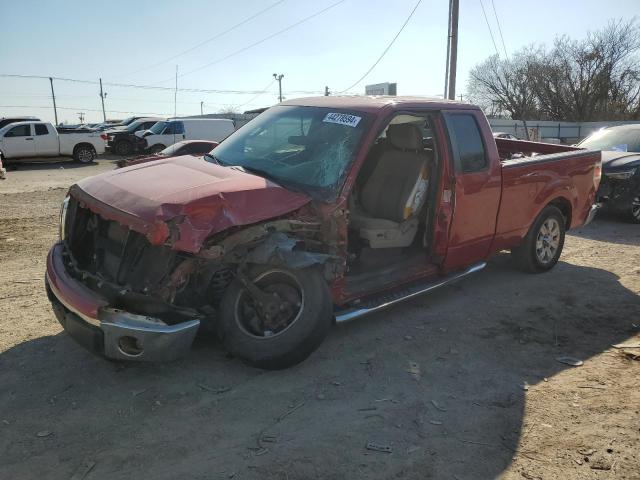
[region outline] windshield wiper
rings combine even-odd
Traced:
[[[226,164],[222,162],[219,158],[214,155],[210,153],[205,153],[204,155],[205,159],[209,159],[214,163],[221,166],[227,166]]]
[[[260,176],[266,179],[279,184],[283,184],[283,182],[280,178],[276,177],[268,172],[264,170],[254,167],[249,167],[242,165],[238,165],[237,168],[239,168],[250,173]]]

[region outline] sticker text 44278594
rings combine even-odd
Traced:
[[[352,127],[356,127],[361,119],[361,117],[353,115],[334,112],[330,112],[332,113],[327,113],[322,122],[333,123]]]

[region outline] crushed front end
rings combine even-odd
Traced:
[[[74,197],[66,199],[61,218],[61,241],[53,246],[47,258],[46,284],[47,292],[57,318],[68,333],[79,343],[93,352],[115,359],[156,361],[169,360],[182,356],[188,350],[205,315],[187,298],[193,289],[185,289],[187,281],[198,282],[191,275],[195,270],[197,262],[193,256],[176,251],[164,246],[151,245],[145,236],[115,221],[107,220],[83,206]]]

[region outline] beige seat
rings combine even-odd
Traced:
[[[389,124],[386,136],[390,146],[381,153],[377,163],[358,195],[358,202],[352,205],[350,227],[358,231],[360,238],[364,239],[373,248],[407,247],[413,242],[418,228],[419,220],[417,215],[424,203],[428,184],[428,166],[429,156],[423,149],[421,131],[415,124]]]

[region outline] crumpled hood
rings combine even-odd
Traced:
[[[602,161],[604,170],[617,169],[625,166],[634,162],[638,162],[640,159],[640,153],[634,152],[606,151],[602,151]]]
[[[115,220],[145,235],[153,245],[160,245],[169,242],[173,249],[194,253],[199,251],[205,239],[210,235],[235,226],[247,225],[283,215],[299,208],[310,201],[309,197],[286,189],[261,177],[232,168],[219,166],[188,155],[118,169],[85,179],[72,187],[70,193],[91,210],[110,220]]]

